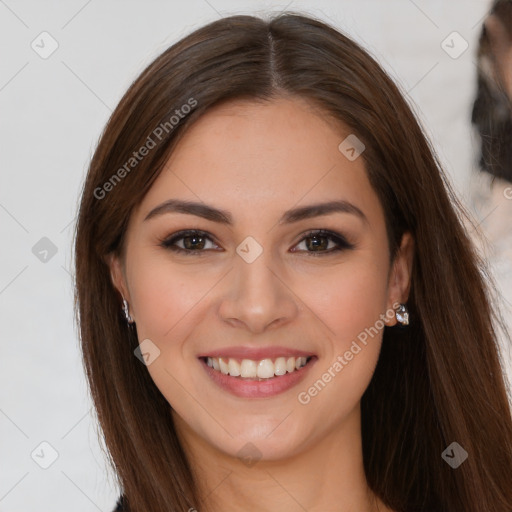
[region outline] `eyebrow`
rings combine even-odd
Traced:
[[[152,218],[168,213],[179,213],[193,215],[203,218],[210,221],[231,226],[233,225],[233,218],[230,212],[210,206],[204,203],[195,202],[173,199],[169,199],[151,210],[144,219],[144,222]],[[351,203],[345,200],[336,200],[323,203],[313,204],[288,210],[282,216],[278,222],[280,224],[291,224],[302,220],[335,213],[347,213],[352,214],[358,217],[366,223],[368,223],[368,219],[358,207]]]

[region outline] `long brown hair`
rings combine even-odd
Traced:
[[[496,326],[502,324],[493,304],[485,266],[476,253],[461,222],[468,215],[451,188],[428,141],[399,89],[369,54],[349,38],[319,20],[288,12],[268,21],[252,16],[233,16],[205,25],[169,48],[144,70],[125,94],[109,120],[92,159],[84,186],[75,236],[76,303],[85,370],[110,459],[130,510],[164,512],[206,507],[195,486],[195,474],[176,436],[169,405],[133,352],[138,346],[136,330],[129,329],[122,314],[120,295],[113,286],[106,260],[108,253],[123,254],[126,225],[132,209],[141,201],[187,128],[214,105],[237,98],[269,101],[281,95],[306,98],[324,114],[344,123],[367,146],[363,155],[368,176],[384,208],[391,258],[395,257],[403,232],[410,231],[416,241],[409,305],[411,323],[407,329],[385,328],[379,364],[361,403],[364,465],[369,486],[390,507],[399,511],[512,511],[512,421],[504,375],[499,361]],[[442,453],[454,440],[466,450],[469,457],[455,470],[442,459]],[[143,159],[132,155],[144,146],[149,149]],[[183,113],[177,122],[176,109]]]

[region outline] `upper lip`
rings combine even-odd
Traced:
[[[281,356],[286,357],[309,357],[314,355],[313,353],[292,348],[279,346],[252,348],[241,346],[235,347],[227,347],[210,351],[210,352],[198,355],[198,358],[203,358],[207,357],[218,358],[220,357],[225,358],[248,359],[257,361],[265,359],[273,359]]]

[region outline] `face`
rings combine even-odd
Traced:
[[[139,339],[150,352],[147,370],[172,408],[179,435],[187,439],[194,438],[225,455],[239,456],[253,443],[261,459],[278,459],[297,454],[342,428],[357,424],[360,398],[370,382],[379,354],[384,324],[394,326],[393,304],[407,301],[413,241],[405,234],[399,256],[390,264],[383,209],[367,178],[363,156],[349,159],[337,147],[351,133],[342,126],[335,126],[302,99],[281,99],[266,103],[236,101],[213,108],[194,124],[177,146],[165,168],[129,220],[124,259],[111,258],[112,280],[129,303]],[[169,200],[196,202],[202,207],[194,212],[161,206]],[[309,207],[338,201],[338,209],[310,209]]]

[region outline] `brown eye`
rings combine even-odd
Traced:
[[[189,230],[187,231],[183,231],[175,234],[171,237],[162,241],[161,242],[161,246],[176,252],[181,252],[188,255],[202,252],[206,252],[205,246],[207,245],[207,241],[212,241],[210,237],[205,232],[194,230]],[[183,245],[179,247],[178,242]]]
[[[301,240],[298,245],[304,242],[305,246],[305,251],[292,251],[295,252],[306,252],[311,253],[314,257],[323,254],[328,254],[345,249],[353,249],[354,247],[352,244],[348,243],[344,237],[338,234],[324,230],[318,230],[307,233]]]
[[[160,242],[161,246],[172,251],[188,255],[199,255],[210,250],[218,250],[213,247],[207,247],[209,241],[216,247],[217,247],[209,234],[203,231],[193,230],[187,230],[176,233],[170,237]],[[353,249],[354,245],[350,244],[342,235],[326,230],[316,230],[307,233],[297,245],[305,243],[305,250],[294,250],[291,252],[304,252],[314,256],[317,256],[329,254],[346,249]]]

